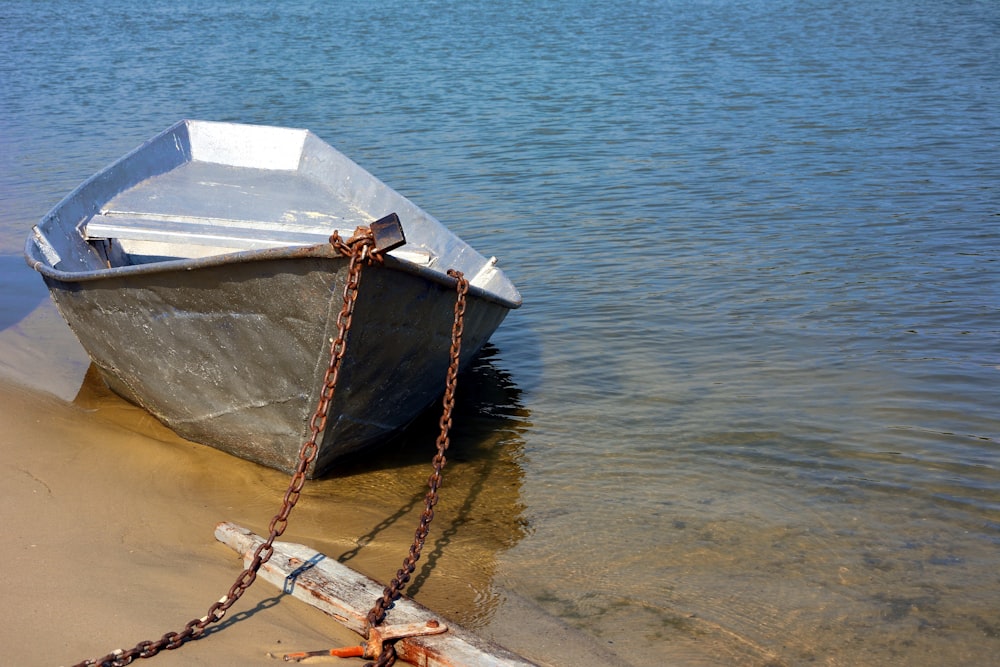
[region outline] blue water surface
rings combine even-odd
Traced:
[[[492,360],[517,388],[517,406],[505,412],[511,435],[494,446],[516,449],[525,531],[496,551],[495,589],[540,606],[636,665],[683,664],[986,664],[1000,652],[1000,261],[1000,3],[968,0],[607,0],[251,3],[221,0],[157,3],[4,0],[0,13],[0,254],[16,256],[32,223],[84,178],[182,117],[307,127],[435,215],[485,254],[497,255],[526,302],[497,332]],[[459,619],[487,631],[512,608],[502,603]],[[38,279],[14,262],[2,263],[4,272],[24,271],[23,285]]]

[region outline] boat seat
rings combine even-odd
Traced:
[[[240,251],[293,246],[307,246],[327,243],[335,230],[344,238],[350,238],[354,232],[354,226],[345,226],[343,219],[320,220],[315,212],[308,214],[308,223],[296,219],[294,214],[288,213],[281,222],[256,221],[144,213],[105,211],[95,215],[81,226],[81,233],[86,241],[113,241],[128,257],[128,263],[144,263],[158,261],[168,258],[194,258]],[[437,256],[425,247],[406,247],[391,250],[393,256],[421,266],[432,266]]]
[[[306,228],[297,221],[268,222],[172,215],[104,211],[94,216],[80,228],[86,240],[115,239],[121,242],[138,242],[157,243],[172,246],[198,245],[243,250],[327,243],[334,230],[349,237],[354,229],[339,229],[331,220],[329,225],[318,224],[314,218]]]

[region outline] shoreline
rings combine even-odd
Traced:
[[[0,548],[7,566],[0,579],[6,591],[0,640],[11,655],[26,656],[31,664],[72,664],[181,630],[227,591],[242,570],[242,560],[212,536],[217,523],[229,520],[261,533],[277,510],[288,476],[179,437],[144,411],[113,395],[89,369],[89,360],[49,300],[26,268],[5,273],[2,282],[22,299],[26,313],[15,313],[5,302],[6,327],[0,331],[0,401],[6,406],[0,436],[0,494],[8,536]],[[541,665],[626,665],[607,649],[515,593],[495,588],[496,560],[510,538],[507,527],[499,535],[474,533],[424,562],[416,599],[454,622]],[[306,544],[381,582],[395,572],[411,538],[416,516],[408,501],[393,513],[401,497],[422,497],[426,462],[422,455],[397,458],[308,484],[281,540]],[[203,638],[157,656],[157,665],[269,664],[285,652],[358,645],[359,638],[322,613],[264,583],[255,583],[219,623],[209,627]],[[518,472],[494,461],[476,471],[457,466],[449,470],[449,491],[430,537],[457,531],[465,518],[448,523],[448,515],[469,505],[509,511],[518,501]],[[333,657],[309,659],[311,664],[342,663]]]

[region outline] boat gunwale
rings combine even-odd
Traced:
[[[65,271],[55,268],[37,257],[35,250],[37,246],[33,236],[29,236],[25,245],[25,257],[28,265],[48,279],[66,283],[94,282],[106,279],[167,273],[192,271],[204,268],[236,264],[288,259],[323,258],[332,259],[343,258],[342,254],[330,244],[319,244],[308,246],[293,246],[248,250],[196,258],[180,258],[140,264],[81,271]],[[456,279],[448,275],[387,254],[384,258],[384,266],[411,274],[451,288],[457,284]],[[522,304],[521,300],[510,300],[483,288],[470,284],[469,293],[473,296],[512,309],[518,309]]]

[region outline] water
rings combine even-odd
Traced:
[[[72,3],[0,2],[0,254],[17,255],[29,225],[83,178],[181,117],[309,127],[442,220],[486,254],[496,254],[526,301],[496,334],[487,372],[499,374],[500,394],[468,409],[454,474],[466,477],[468,523],[490,523],[492,499],[504,515],[490,530],[468,528],[484,562],[488,589],[451,613],[488,633],[515,614],[514,600],[528,601],[582,630],[634,665],[657,665],[667,658],[698,664],[987,664],[1000,650],[1000,417],[1000,196],[1000,5],[991,2],[684,0],[577,2],[286,2],[274,7],[236,2]],[[401,483],[383,503],[396,509],[415,492]],[[382,485],[396,478],[390,466],[377,473]],[[445,522],[459,542],[463,521]]]

